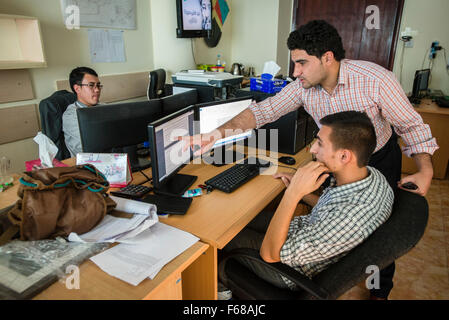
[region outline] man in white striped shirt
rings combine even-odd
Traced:
[[[370,120],[363,112],[347,111],[326,116],[320,121],[322,125],[311,151],[316,156],[317,162],[313,161],[298,170],[295,175],[279,174],[274,177],[282,179],[287,186],[285,193],[275,213],[265,211],[260,214],[225,247],[225,251],[243,247],[258,249],[262,258],[269,263],[281,262],[294,268],[303,274],[311,278],[346,255],[349,251],[361,243],[390,217],[394,198],[393,192],[386,179],[377,169],[366,166],[376,145],[376,135]],[[267,281],[281,288],[297,289],[292,282],[259,264],[247,260],[241,259],[245,265]],[[311,213],[305,216],[293,217],[297,204],[302,200],[313,206]],[[329,171],[333,174],[331,185],[319,197],[313,193],[329,175]]]
[[[304,107],[318,125],[321,118],[338,112],[352,110],[365,112],[373,123],[377,137],[375,152],[372,156],[369,165],[379,170],[387,179],[392,188],[403,188],[404,184],[411,183],[417,186],[415,190],[405,190],[425,196],[429,190],[433,175],[431,156],[439,148],[431,133],[429,126],[423,123],[421,116],[415,111],[393,73],[380,66],[370,62],[344,59],[345,55],[341,39],[336,29],[325,21],[317,20],[307,23],[291,33],[287,42],[295,68],[293,74],[296,79],[275,96],[258,103],[253,103],[241,113],[209,134],[181,138],[191,146],[197,145],[201,148],[196,151],[195,156],[205,152],[211,148],[216,141],[237,129],[245,131],[263,126],[300,107]],[[395,269],[394,263],[381,271],[381,290],[371,290],[373,298],[387,298],[393,284],[392,280]],[[418,172],[401,178],[402,157],[396,134],[402,137],[405,144],[404,154],[414,159]]]

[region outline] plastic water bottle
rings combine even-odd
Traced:
[[[217,56],[217,62],[216,66],[221,66],[221,56],[219,53]]]

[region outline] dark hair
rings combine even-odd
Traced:
[[[307,54],[315,56],[319,58],[328,51],[332,51],[336,60],[339,61],[345,58],[345,51],[343,47],[342,41],[340,36],[335,28],[324,20],[313,20],[304,25],[300,26],[297,30],[291,32],[287,41],[287,45],[290,50],[298,49],[305,50]]]
[[[348,149],[354,152],[357,157],[357,163],[360,168],[367,165],[372,154],[375,149],[377,143],[375,129],[370,119],[366,114],[366,113],[354,111],[346,111],[325,116],[320,121],[321,124],[330,127],[332,131],[330,138],[334,149]]]
[[[92,69],[88,67],[78,67],[74,69],[73,69],[70,74],[69,79],[70,86],[73,92],[76,93],[74,89],[74,85],[76,84],[80,84],[81,83],[83,79],[85,74],[89,74],[98,77],[98,74]]]

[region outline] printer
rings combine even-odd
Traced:
[[[182,84],[195,85],[210,86],[218,88],[223,88],[227,86],[233,86],[238,85],[243,81],[243,76],[239,75],[234,75],[230,73],[226,72],[210,72],[202,70],[188,70],[184,71],[178,72],[172,76],[172,80],[174,84]]]

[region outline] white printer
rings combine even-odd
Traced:
[[[172,76],[172,80],[174,84],[183,84],[196,85],[211,86],[219,88],[230,86],[238,85],[243,81],[243,76],[239,75],[234,75],[230,73],[226,72],[209,72],[202,70],[188,70],[184,71],[178,72]]]

